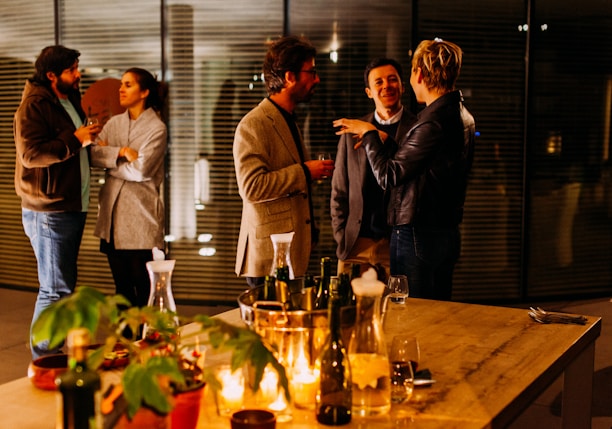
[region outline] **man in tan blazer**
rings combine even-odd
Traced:
[[[294,112],[296,105],[310,100],[320,80],[315,69],[316,49],[306,39],[289,36],[275,41],[270,47],[263,64],[264,80],[269,97],[245,115],[237,127],[234,138],[233,151],[238,187],[243,203],[242,218],[236,258],[236,275],[247,277],[247,283],[252,287],[262,284],[265,276],[270,273],[274,253],[270,235],[295,231],[291,249],[292,268],[296,277],[304,275],[307,270],[310,254],[316,235],[311,203],[310,182],[332,176],[333,161],[310,160],[295,119]]]

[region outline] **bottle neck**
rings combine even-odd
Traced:
[[[68,363],[69,369],[86,369],[87,365],[87,346],[76,346],[69,349]]]
[[[342,341],[342,328],[341,305],[341,301],[337,298],[333,298],[330,303],[329,306],[330,330],[330,334],[332,341]]]

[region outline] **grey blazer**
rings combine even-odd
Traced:
[[[351,135],[341,135],[338,145],[331,185],[330,211],[333,235],[337,245],[336,255],[342,261],[348,256],[358,237],[361,226],[363,211],[363,184],[365,179],[368,162],[364,148],[353,149],[355,142]],[[416,116],[405,107],[394,139],[396,142],[400,141],[416,121]],[[367,122],[374,123],[374,111],[360,119]]]
[[[291,249],[292,268],[296,277],[304,275],[307,269],[311,250],[311,220],[309,183],[290,129],[278,108],[268,99],[264,99],[259,105],[246,114],[237,126],[233,146],[233,153],[238,187],[243,203],[242,216],[237,249],[235,270],[237,275],[252,277],[260,277],[270,273],[273,256],[273,249],[270,234],[295,231]],[[300,140],[305,160],[310,159],[307,150]]]
[[[163,248],[164,226],[164,211],[160,188],[164,175],[164,159],[167,142],[167,130],[165,125],[153,109],[149,108],[139,116],[137,120],[131,121],[127,112],[112,117],[104,126],[97,139],[106,142],[109,146],[93,145],[91,149],[92,166],[106,169],[105,182],[100,191],[98,215],[94,235],[110,243],[112,227],[115,249],[151,249],[155,247]],[[117,158],[121,146],[128,146],[138,151],[138,158],[131,163]]]

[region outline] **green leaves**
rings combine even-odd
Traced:
[[[95,333],[97,329],[101,311],[101,307],[106,305],[105,295],[93,288],[79,288],[71,295],[65,297],[44,310],[35,322],[32,330],[34,343],[38,343],[45,340],[49,340],[49,348],[60,346],[67,336],[69,330],[76,327],[83,327],[88,329],[91,333]]]
[[[255,332],[229,324],[219,319],[203,315],[196,316],[191,320],[183,320],[184,323],[197,322],[199,328],[181,337],[176,314],[163,312],[151,307],[130,307],[129,301],[120,295],[108,296],[93,288],[81,286],[71,295],[56,302],[43,311],[32,327],[34,343],[48,340],[51,348],[60,345],[66,338],[70,329],[84,327],[90,331],[93,338],[103,338],[104,345],[90,354],[87,364],[92,368],[99,368],[104,361],[105,354],[113,351],[117,344],[123,345],[129,352],[129,362],[122,375],[123,394],[128,404],[128,417],[132,417],[140,407],[147,406],[162,414],[172,410],[172,388],[193,384],[186,381],[183,370],[186,362],[182,353],[184,347],[189,352],[189,339],[197,336],[200,346],[209,345],[217,351],[231,351],[231,365],[232,369],[251,365],[254,375],[254,389],[258,390],[266,366],[270,365],[278,373],[279,385],[283,387],[289,401],[289,386],[284,367],[275,358],[276,349]],[[154,332],[154,340],[135,342],[135,336],[144,324]],[[213,389],[221,387],[210,371],[204,371],[204,378]]]
[[[181,383],[185,382],[183,375],[180,370],[176,360],[167,356],[154,356],[146,361],[143,365],[129,365],[126,369],[122,377],[123,391],[125,399],[128,404],[128,417],[132,418],[134,415],[143,404],[150,407],[163,414],[170,412],[174,404],[170,401],[171,393],[170,382]]]
[[[275,356],[276,349],[255,332],[229,324],[221,320],[199,315],[193,320],[202,324],[202,328],[207,332],[210,345],[217,350],[232,350],[231,361],[230,360],[232,370],[248,365],[252,366],[254,373],[254,390],[258,391],[265,369],[268,364],[277,372],[280,386],[284,388],[286,399],[290,399],[288,380],[285,369],[278,361]]]

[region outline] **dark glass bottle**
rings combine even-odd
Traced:
[[[338,294],[341,300],[343,306],[347,306],[351,304],[352,294],[352,289],[350,283],[350,276],[346,273],[340,273],[338,277],[339,277],[338,284]]]
[[[61,429],[95,429],[102,428],[102,419],[99,411],[100,391],[101,386],[100,377],[96,371],[87,368],[87,350],[90,343],[89,333],[87,329],[82,328],[70,330],[67,338],[68,354],[68,370],[57,378],[56,382],[62,398],[62,424]]]
[[[327,257],[323,257],[321,260],[321,273],[318,286],[316,299],[315,306],[316,309],[327,309],[330,295],[331,264],[331,258]]]
[[[310,311],[314,310],[315,306],[316,296],[316,291],[314,279],[312,275],[306,273],[303,278],[303,283],[302,287],[303,291],[299,309],[303,310]]]
[[[355,278],[357,278],[361,276],[361,265],[357,263],[353,263],[351,269],[351,273],[350,278],[351,280]]]
[[[361,265],[356,263],[355,262],[352,266],[350,281],[355,280],[353,279],[357,278],[361,277]],[[348,304],[346,305],[355,306],[356,304],[356,296],[354,295],[352,287],[351,287],[349,283],[349,293]]]
[[[351,370],[347,351],[342,341],[341,322],[341,300],[334,296],[330,302],[328,313],[330,321],[330,331],[327,341],[320,354],[320,381],[316,399],[316,413],[317,421],[322,424],[335,426],[347,424],[351,421],[352,393]]]
[[[275,276],[267,275],[265,277],[263,289],[260,297],[256,298],[259,300],[272,301],[276,300],[276,280]]]
[[[290,305],[290,292],[289,288],[290,272],[288,266],[282,266],[276,268],[276,277],[275,288],[276,300],[286,305]]]

